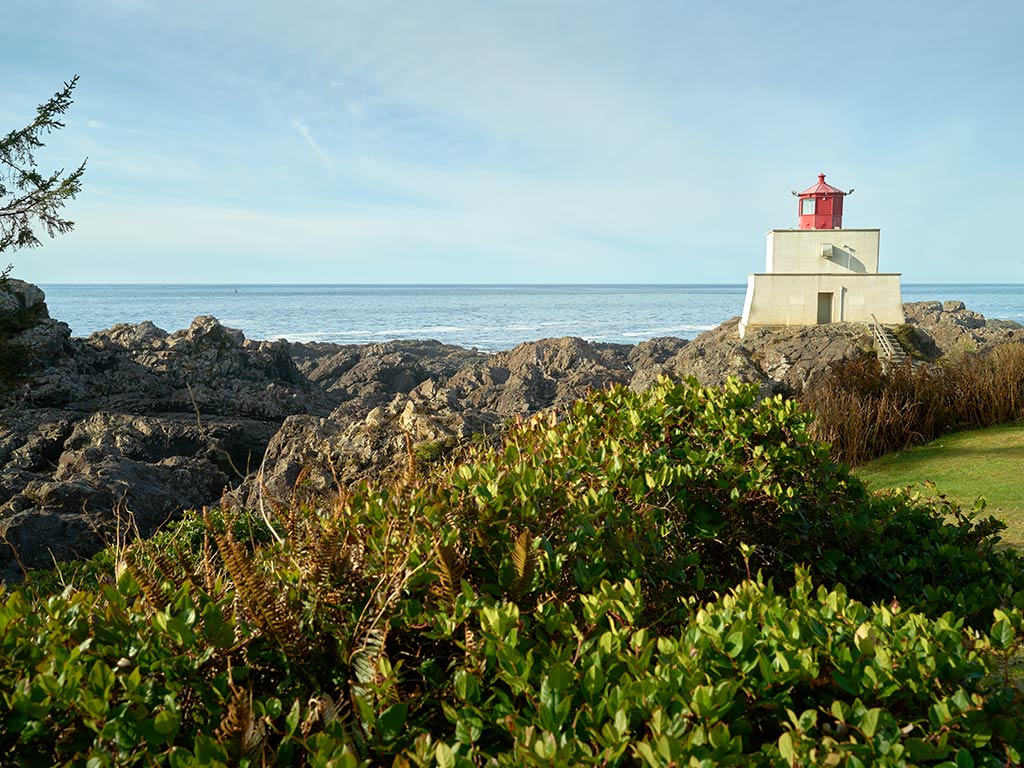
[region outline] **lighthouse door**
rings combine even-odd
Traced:
[[[818,292],[817,311],[817,324],[827,324],[832,322],[833,306],[833,292]]]

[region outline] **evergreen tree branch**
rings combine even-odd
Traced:
[[[63,207],[80,192],[87,160],[66,176],[63,169],[47,175],[38,172],[34,151],[44,146],[42,136],[64,127],[64,123],[59,119],[72,104],[72,94],[78,80],[77,74],[48,100],[37,108],[35,117],[31,123],[0,138],[0,252],[41,245],[35,230],[40,227],[51,237],[71,231],[75,223],[58,215]]]

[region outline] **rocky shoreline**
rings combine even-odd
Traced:
[[[218,503],[225,492],[244,504],[260,492],[288,496],[299,479],[303,488],[325,489],[402,471],[407,461],[407,435],[418,458],[426,462],[475,434],[499,435],[511,419],[566,406],[590,390],[620,383],[642,390],[662,375],[719,385],[730,375],[756,383],[764,393],[798,394],[833,364],[873,349],[870,328],[853,324],[752,331],[740,342],[735,318],[693,340],[658,337],[633,346],[590,342],[574,337],[538,340],[492,355],[432,341],[399,341],[370,345],[255,341],[207,316],[197,317],[189,328],[169,334],[150,323],[118,325],[85,338],[72,338],[67,325],[49,316],[41,289],[12,279],[0,298],[0,385],[0,580],[19,578],[22,568],[48,567],[56,560],[89,555],[115,538],[118,524],[130,524],[146,537],[183,511]],[[1024,341],[1024,327],[1009,321],[987,320],[958,302],[906,304],[909,340],[920,357],[933,360],[958,349],[982,350],[1009,341]]]

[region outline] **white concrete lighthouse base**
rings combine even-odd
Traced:
[[[883,325],[902,324],[905,320],[903,311],[900,284],[901,275],[897,273],[778,273],[749,275],[743,314],[738,328],[741,339],[749,327],[770,326],[813,325],[834,322],[872,322],[872,315]]]

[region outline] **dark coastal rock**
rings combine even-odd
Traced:
[[[435,341],[397,341],[368,345],[315,345],[290,344],[287,350],[298,363],[303,374],[342,401],[360,399],[368,402],[385,402],[398,393],[408,393],[422,382],[429,379],[446,380],[466,366],[486,359],[488,355]]]
[[[678,380],[691,376],[705,386],[720,385],[729,377],[756,384],[764,396],[780,393],[787,395],[796,395],[826,372],[835,362],[871,352],[873,343],[871,332],[867,326],[856,324],[765,328],[753,329],[741,340],[738,334],[738,318],[734,318],[713,329],[702,334],[674,354],[654,364],[639,368],[629,384],[632,388],[640,390],[647,388],[662,374]]]
[[[318,388],[310,386],[291,360],[285,342],[256,342],[244,339],[240,331],[224,327],[212,317],[198,317],[188,329],[169,335],[147,322],[136,326],[121,325],[75,342],[64,359],[34,375],[33,385],[15,394],[24,407],[72,408],[78,411],[118,410],[130,413],[190,412],[205,415],[234,415],[279,422],[289,415],[300,412],[328,413],[335,402]]]
[[[474,353],[468,358],[441,345],[421,349],[433,362],[430,372],[410,342],[334,351],[322,346],[301,367],[346,398],[327,418],[296,416],[288,419],[268,446],[260,477],[244,484],[235,497],[244,503],[253,503],[261,491],[287,498],[300,476],[304,489],[327,490],[361,480],[394,477],[405,473],[408,463],[407,436],[416,460],[429,460],[476,433],[498,438],[514,419],[545,411],[561,412],[589,391],[623,383],[642,390],[663,374],[676,379],[692,376],[705,385],[721,385],[729,375],[758,384],[764,394],[797,393],[836,362],[871,350],[872,336],[867,326],[826,326],[757,332],[740,341],[735,319],[690,341],[671,338],[654,339],[635,346],[592,342],[572,337],[539,340],[488,356]]]
[[[286,418],[295,414],[327,415],[339,401],[299,372],[284,342],[254,342],[210,317],[198,317],[188,329],[169,334],[149,323],[116,326],[85,339],[67,339],[66,326],[50,319],[40,290],[19,289],[18,300],[6,299],[6,327],[18,327],[5,341],[26,364],[23,377],[8,386],[0,413],[0,533],[9,544],[0,546],[0,579],[16,576],[20,569],[12,545],[26,567],[46,567],[56,558],[87,555],[108,542],[120,523],[146,536],[182,511],[217,502],[224,491],[237,485],[262,459],[266,446]]]
[[[0,292],[0,317],[8,318],[26,310],[36,310],[41,318],[48,317],[44,292],[37,286],[17,279],[9,278]]]
[[[679,353],[690,341],[675,337],[656,337],[639,343],[632,347],[627,358],[628,365],[634,372],[652,368],[662,364],[670,358]]]
[[[915,331],[915,343],[922,354],[934,360],[942,356],[970,351],[982,351],[1007,342],[1024,342],[1024,326],[1009,320],[988,320],[982,315],[966,308],[962,301],[926,301],[903,304],[907,322]]]
[[[771,391],[772,387],[766,383],[768,379],[750,358],[750,352],[740,341],[737,334],[737,317],[714,329],[704,333],[672,354],[659,360],[651,359],[647,365],[638,366],[630,380],[632,389],[641,390],[648,388],[662,375],[679,380],[688,377],[693,377],[703,384],[721,384],[730,374],[743,380],[756,382],[764,391]]]
[[[638,389],[646,388],[661,373],[677,379],[692,376],[705,385],[720,385],[729,375],[757,384],[764,395],[779,393],[794,397],[812,386],[838,362],[875,353],[873,329],[865,324],[851,323],[750,329],[742,341],[737,334],[738,317],[733,319],[699,336],[675,354],[655,364],[638,369],[630,385]],[[907,323],[897,335],[919,359],[935,361],[943,356],[968,351],[984,351],[1009,342],[1024,342],[1024,327],[1012,321],[990,320],[966,308],[963,302],[934,302],[905,303]]]
[[[268,447],[261,477],[244,486],[239,497],[251,502],[261,490],[287,496],[301,473],[304,487],[325,490],[360,480],[399,475],[408,467],[406,436],[419,460],[430,460],[474,434],[501,435],[508,420],[550,408],[563,408],[592,389],[629,381],[632,374],[627,360],[633,348],[626,345],[600,344],[569,337],[522,344],[511,350],[488,356],[442,346],[421,348],[431,361],[429,377],[419,376],[427,364],[421,360],[413,367],[406,358],[402,365],[417,371],[417,375],[404,380],[405,386],[392,394],[377,385],[396,378],[364,375],[357,379],[345,378],[358,367],[353,365],[333,380],[349,382],[344,390],[350,397],[325,419],[299,416],[288,419]],[[375,345],[382,365],[372,362],[372,347],[365,348],[359,364],[367,371],[396,371],[392,345]],[[369,382],[356,391],[351,381]],[[420,380],[411,388],[407,386],[415,378]]]
[[[484,364],[469,367],[454,377],[450,384],[457,398],[477,410],[503,418],[534,413],[541,409],[566,405],[592,389],[606,387],[613,383],[626,383],[629,379],[628,355],[632,348],[626,345],[589,342],[574,336],[520,344],[511,350],[497,353]]]
[[[61,358],[66,352],[70,330],[66,324],[50,318],[46,304],[44,292],[36,286],[16,279],[7,279],[0,291],[0,351],[9,356],[17,354],[23,368],[27,371],[49,364]],[[0,377],[0,387],[4,383]]]

